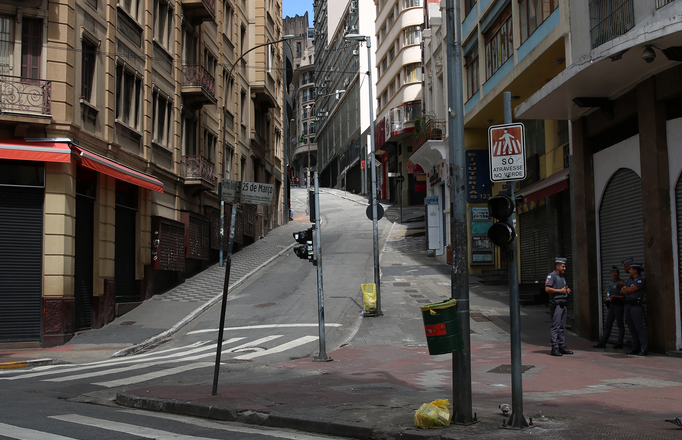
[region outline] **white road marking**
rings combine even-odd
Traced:
[[[28,429],[0,423],[0,436],[16,439],[25,440],[74,440],[73,438],[61,436],[49,433]]]
[[[74,414],[69,414],[65,415],[51,416],[49,418],[103,429],[116,432],[121,432],[142,437],[161,440],[218,440],[205,437],[190,436],[181,434],[128,424],[100,419]]]
[[[243,330],[257,329],[280,328],[297,328],[314,327],[318,327],[318,324],[309,324],[295,323],[293,324],[268,324],[258,325],[239,327],[232,327],[224,328],[224,331]],[[218,332],[218,329],[203,329],[192,331],[187,333],[187,335],[195,334],[204,333]],[[341,327],[343,324],[333,323],[326,323],[324,327]]]
[[[316,435],[310,435],[302,433],[292,432],[264,426],[260,426],[257,428],[246,427],[236,423],[220,422],[204,419],[172,414],[157,412],[146,412],[142,415],[152,417],[175,421],[200,427],[205,428],[248,434],[255,434],[265,436],[270,436],[290,440],[320,440],[321,438],[328,439],[339,439],[339,437]],[[119,411],[122,412],[140,415],[140,410],[127,409]]]
[[[163,370],[156,371],[145,374],[122,379],[105,382],[92,383],[92,384],[110,388],[118,386],[130,385],[158,378],[196,369],[212,366],[214,366],[214,362],[199,362]]]
[[[264,351],[261,351],[249,353],[235,357],[235,359],[243,360],[250,359],[263,356],[270,354],[282,352],[295,347],[314,341],[319,338],[315,336],[305,336],[300,338]]]

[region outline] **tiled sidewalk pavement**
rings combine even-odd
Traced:
[[[234,286],[245,277],[277,256],[283,251],[292,247],[295,243],[292,237],[293,232],[301,229],[301,223],[292,222],[278,227],[269,232],[265,237],[244,248],[232,256],[232,264],[230,276],[230,288]],[[225,274],[225,267],[220,267],[218,263],[188,279],[181,285],[164,294],[154,296],[151,301],[206,302],[222,293]]]

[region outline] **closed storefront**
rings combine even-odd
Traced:
[[[135,273],[135,243],[137,203],[137,187],[123,182],[117,182],[116,189],[115,230],[115,289],[116,303],[140,301],[140,295],[136,292]]]
[[[548,245],[547,212],[546,205],[543,205],[519,215],[519,239],[520,243],[521,283],[543,283],[547,275],[552,269],[548,265]]]
[[[619,268],[621,277],[624,281],[629,278],[629,274],[624,273],[621,262],[624,258],[632,256],[636,262],[644,262],[641,183],[640,178],[633,170],[621,168],[610,179],[604,192],[599,209],[600,278],[602,291],[600,297],[603,305],[603,292],[611,281],[610,272],[613,265]],[[608,311],[604,304],[602,310],[602,327]],[[616,330],[611,333],[611,342],[615,342],[618,334]],[[626,324],[626,341],[629,340],[629,330]]]

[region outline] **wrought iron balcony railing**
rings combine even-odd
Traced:
[[[200,87],[214,98],[215,96],[215,81],[213,76],[201,65],[195,65],[183,65],[182,87]]]
[[[441,140],[445,139],[445,135],[446,121],[431,120],[423,127],[421,127],[415,136],[412,141],[413,152],[418,150],[425,142],[433,140]]]
[[[194,180],[198,180],[200,179],[206,181],[211,184],[215,185],[215,165],[202,156],[198,155],[191,155],[181,157],[181,162],[182,170],[181,168],[182,175],[185,179]]]
[[[3,75],[0,75],[0,110],[48,115],[51,115],[51,81]]]

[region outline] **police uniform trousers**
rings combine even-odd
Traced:
[[[644,351],[648,350],[648,344],[646,330],[644,324],[644,309],[642,305],[630,304],[626,304],[624,316],[632,337],[632,349]]]
[[[567,313],[568,309],[566,304],[553,304],[550,309],[552,321],[550,336],[550,345],[553,347],[565,347],[565,340],[564,333],[567,317]]]
[[[618,330],[618,337],[616,345],[623,345],[624,334],[625,330],[624,321],[624,304],[621,302],[611,302],[608,309],[606,321],[604,328],[604,332],[603,336],[599,342],[599,344],[606,344],[610,336],[614,320],[617,322]]]

